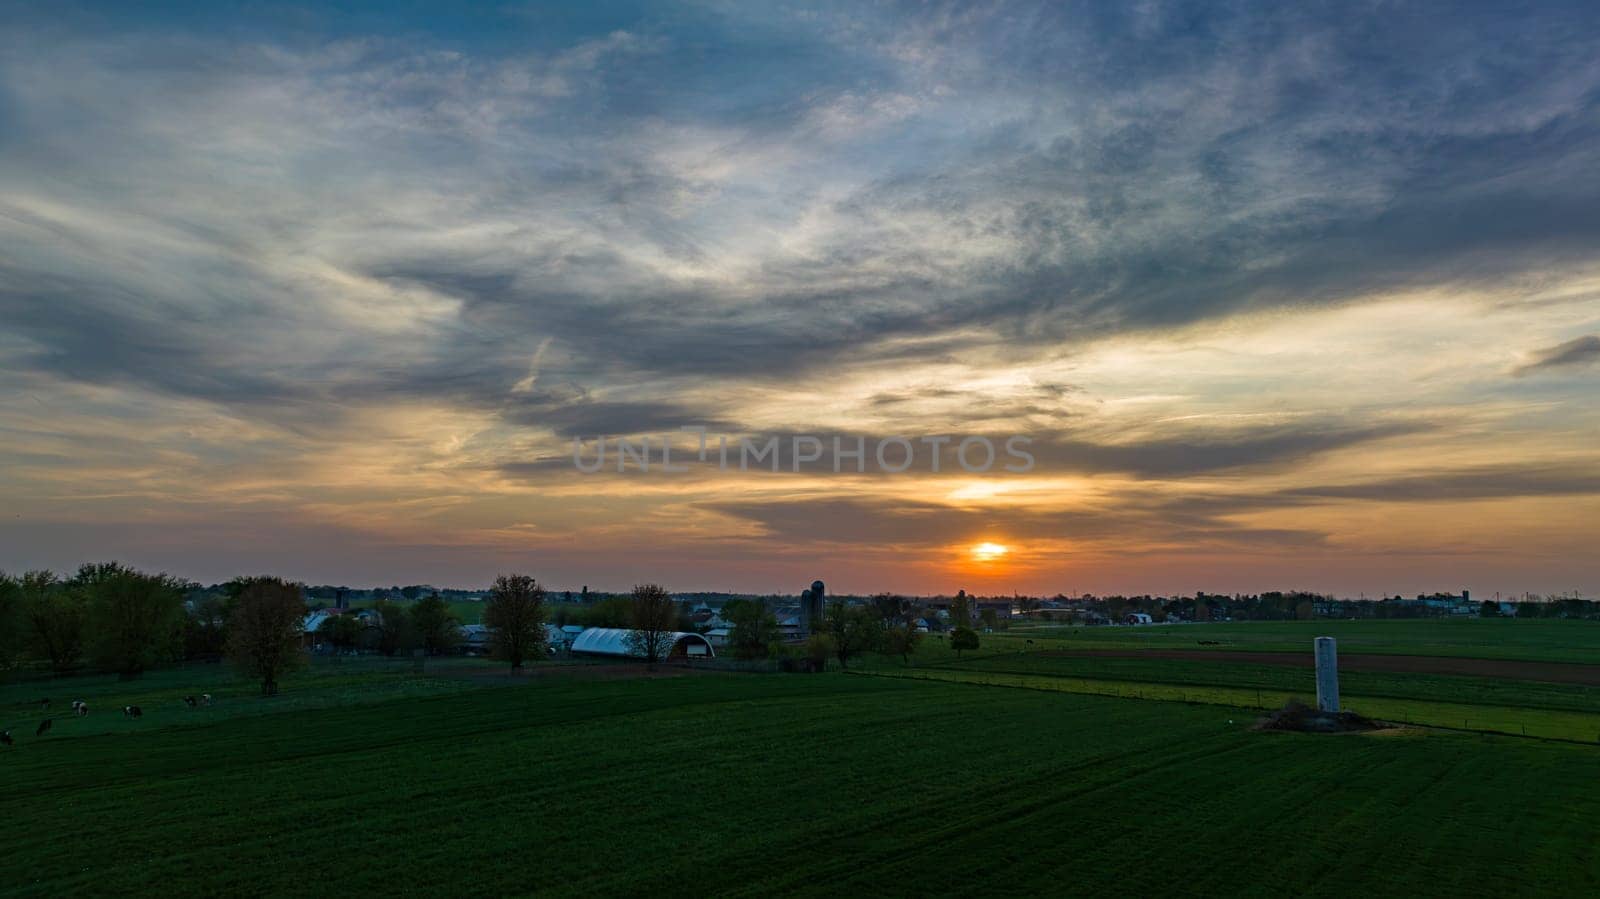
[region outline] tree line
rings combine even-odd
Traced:
[[[135,679],[151,668],[182,661],[229,659],[245,676],[259,680],[264,694],[276,695],[282,677],[306,664],[307,587],[271,576],[237,578],[210,590],[164,573],[149,574],[115,562],[84,564],[71,578],[61,578],[49,571],[31,571],[16,577],[0,571],[0,677],[28,664],[46,667],[57,676],[90,670]],[[435,656],[451,651],[460,640],[460,625],[443,598],[435,593],[408,605],[380,599],[370,607],[369,627],[351,615],[331,615],[318,627],[317,635],[338,647],[353,647],[370,632],[374,651],[393,656],[419,651]],[[499,575],[484,602],[482,616],[494,655],[517,669],[546,653],[549,610],[546,591],[531,575]],[[636,587],[626,602],[626,621],[633,650],[653,664],[668,653],[682,613],[665,588],[650,583]]]

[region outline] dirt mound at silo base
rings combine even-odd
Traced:
[[[1379,730],[1389,726],[1349,711],[1325,712],[1306,705],[1296,700],[1290,700],[1283,708],[1270,712],[1258,722],[1257,727],[1262,730],[1285,731],[1308,733],[1347,733]]]

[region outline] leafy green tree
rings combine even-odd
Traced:
[[[0,571],[0,677],[15,668],[21,659],[25,645],[25,635],[23,607],[23,593],[21,579]]]
[[[764,600],[736,600],[726,603],[720,616],[732,623],[729,640],[736,658],[747,660],[769,658],[781,640],[781,633],[775,616]]]
[[[998,624],[998,613],[993,609],[983,609],[979,615],[980,621],[984,627],[992,630],[996,628]]]
[[[204,593],[195,600],[193,609],[186,617],[183,640],[184,644],[184,658],[189,659],[216,659],[226,652],[226,624],[230,606],[224,598],[210,593]]]
[[[22,610],[30,639],[37,653],[50,661],[52,670],[59,675],[72,671],[82,657],[87,618],[86,608],[81,592],[67,589],[50,571],[33,571],[24,575],[19,582]]]
[[[978,633],[967,627],[957,627],[952,632],[950,638],[950,647],[957,652],[959,659],[963,651],[970,650],[977,650],[980,646]]]
[[[180,650],[185,620],[183,598],[190,584],[165,574],[145,574],[114,562],[82,566],[67,588],[84,595],[87,605],[90,654],[98,666],[107,671],[116,671],[122,679],[137,678],[148,668],[174,657]]]
[[[952,626],[969,627],[973,620],[973,607],[972,600],[962,589],[951,602],[950,613]]]
[[[331,615],[318,626],[317,635],[340,651],[345,651],[354,648],[360,636],[361,625],[354,617],[346,615]]]
[[[1480,604],[1480,617],[1500,617],[1500,610],[1497,602],[1486,600]]]
[[[901,657],[903,664],[909,666],[909,659],[919,646],[923,635],[912,626],[906,623],[889,628],[883,632],[883,653],[891,655],[897,655]]]
[[[239,586],[232,614],[229,621],[227,648],[228,654],[245,676],[261,679],[263,695],[273,696],[278,693],[279,679],[287,673],[305,664],[306,656],[302,649],[306,611],[301,585],[270,577],[257,577],[236,582]]]
[[[842,668],[847,668],[849,659],[877,645],[881,635],[881,623],[874,613],[865,608],[849,605],[842,601],[835,601],[829,605],[826,615],[827,632],[834,642],[834,652]]]
[[[483,622],[490,630],[496,656],[509,662],[513,671],[520,670],[527,658],[542,655],[547,641],[545,622],[547,614],[546,592],[533,577],[525,575],[500,575],[494,583],[484,607]]]
[[[808,639],[804,648],[804,657],[810,664],[812,672],[821,672],[826,669],[827,661],[836,652],[836,646],[832,636],[824,632],[813,633]]]
[[[428,655],[438,655],[450,652],[460,640],[459,621],[453,616],[447,603],[436,593],[417,602],[412,609],[410,618],[421,646]]]
[[[379,616],[379,632],[377,644],[378,651],[386,656],[394,656],[401,653],[408,652],[416,646],[416,634],[411,620],[402,606],[390,600],[379,600],[373,604],[372,608]]]
[[[622,597],[606,597],[583,610],[586,616],[585,625],[589,627],[614,628],[622,629],[631,627],[633,610],[630,600]]]
[[[667,655],[672,648],[677,615],[675,605],[669,593],[661,586],[654,584],[643,584],[635,587],[632,592],[632,617],[627,642],[632,652],[643,657],[652,666]]]

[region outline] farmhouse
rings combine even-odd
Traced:
[[[571,651],[576,654],[622,657],[641,657],[642,653],[636,652],[628,643],[629,630],[614,628],[590,628],[582,632],[572,643]],[[711,644],[703,635],[685,632],[675,632],[671,635],[673,643],[667,658],[712,658],[715,654]]]
[[[568,650],[579,635],[583,632],[584,628],[574,625],[568,625],[560,626],[552,624],[546,624],[546,634],[547,644],[551,650],[563,652]]]

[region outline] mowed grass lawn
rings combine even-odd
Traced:
[[[1251,732],[1246,713],[1221,708],[971,685],[835,675],[711,675],[610,682],[535,680],[517,686],[372,694],[330,708],[234,696],[239,711],[207,720],[172,718],[110,733],[74,728],[0,752],[0,892],[10,895],[141,892],[193,895],[405,893],[494,894],[890,894],[1062,893],[1592,895],[1599,891],[1600,751],[1590,747],[1442,732],[1323,737]]]

